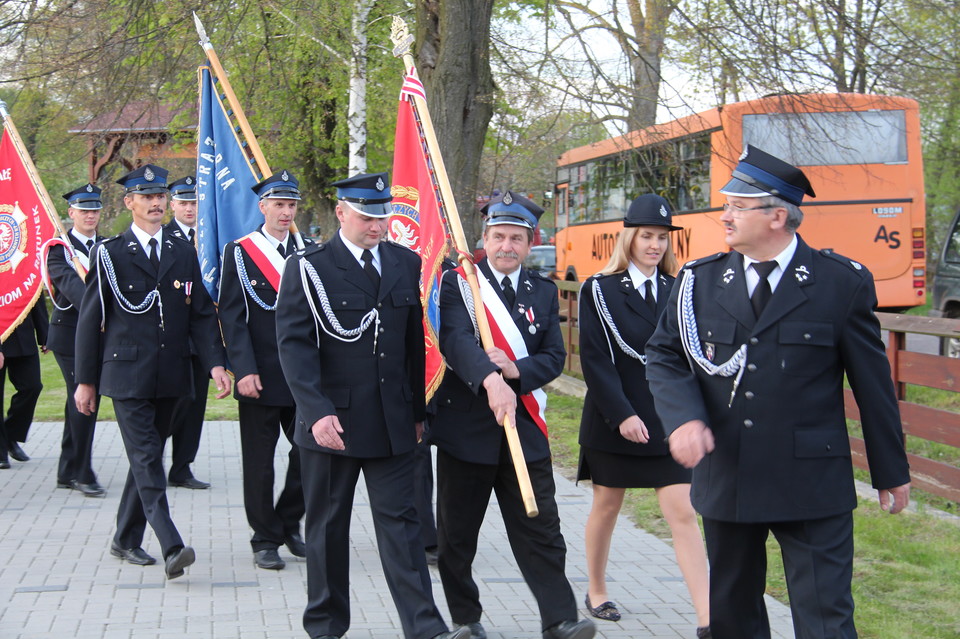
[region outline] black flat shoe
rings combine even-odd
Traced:
[[[10,463],[8,459],[3,459],[1,460],[0,461],[0,469],[10,469],[11,467]]]
[[[585,597],[585,605],[588,611],[593,617],[604,620],[617,622],[621,619],[621,615],[617,609],[616,605],[611,601],[605,601],[596,607],[592,607],[590,602],[589,593]]]
[[[193,547],[186,546],[170,554],[165,560],[165,571],[167,579],[174,579],[184,575],[184,569],[194,563],[196,556]]]
[[[266,549],[254,552],[254,561],[256,566],[263,569],[272,570],[280,570],[285,567],[285,563],[280,557],[276,549]]]
[[[10,442],[9,451],[9,456],[15,460],[19,462],[24,462],[29,461],[30,457],[26,454],[17,442],[13,441],[14,442]]]
[[[285,545],[291,554],[301,558],[306,557],[306,547],[303,539],[299,532],[293,533],[287,536],[285,540]]]
[[[95,482],[89,484],[83,483],[74,480],[70,483],[72,488],[80,492],[87,497],[103,497],[105,494],[105,490],[102,486]]]
[[[126,561],[131,564],[144,566],[156,564],[156,560],[141,548],[122,549],[116,542],[111,542],[110,554],[121,559]]]
[[[182,487],[197,490],[202,490],[210,488],[210,484],[197,479],[194,477],[190,477],[183,480],[169,481],[169,485],[176,487]]]
[[[697,627],[696,632],[697,639],[712,639],[712,635],[710,626],[703,627]]]

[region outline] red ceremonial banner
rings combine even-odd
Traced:
[[[393,211],[388,223],[388,235],[391,240],[417,252],[422,260],[421,283],[421,302],[423,306],[426,355],[426,371],[425,388],[428,402],[440,384],[445,368],[437,340],[439,325],[439,281],[442,262],[448,251],[447,235],[442,212],[442,200],[429,158],[426,145],[413,103],[412,92],[423,97],[423,87],[415,75],[407,74],[399,102],[391,192]]]
[[[56,230],[31,179],[30,175],[7,130],[4,130],[0,144],[0,329],[3,341],[21,323],[40,296],[42,289],[41,264],[41,248],[45,242],[55,236]]]

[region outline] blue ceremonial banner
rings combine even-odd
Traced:
[[[240,238],[256,229],[264,221],[258,207],[258,198],[251,188],[260,181],[256,167],[246,153],[245,148],[228,116],[228,109],[221,99],[208,66],[199,68],[200,99],[197,156],[198,254],[205,287],[215,301],[219,299],[220,265],[223,248],[229,242]]]

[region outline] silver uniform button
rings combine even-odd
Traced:
[[[743,423],[746,428],[752,428],[754,424],[753,420],[749,419],[745,419]]]
[[[751,372],[755,372],[757,370],[757,366],[756,365],[751,363],[752,364],[748,364],[747,369],[747,370]]]
[[[757,345],[759,342],[758,338],[754,337],[753,337],[749,339],[751,345]]]
[[[755,395],[754,394],[752,391],[746,391],[744,395],[746,399],[751,400],[749,399],[753,399]]]

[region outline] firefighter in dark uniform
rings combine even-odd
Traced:
[[[299,526],[305,510],[301,478],[299,449],[293,441],[295,405],[280,365],[276,335],[276,304],[279,282],[285,266],[285,257],[297,250],[294,234],[290,232],[301,196],[296,178],[287,170],[277,172],[252,188],[260,198],[259,207],[266,221],[259,229],[224,246],[218,312],[228,358],[236,380],[234,395],[238,399],[243,472],[244,502],[248,522],[254,532],[251,542],[255,563],[259,568],[279,570],[286,565],[277,552],[284,543],[293,555],[304,558],[306,553]],[[281,432],[291,444],[283,491],[274,505],[274,453]]]
[[[191,341],[191,358],[193,373],[193,388],[191,393],[182,397],[173,417],[174,430],[171,435],[171,465],[168,472],[168,485],[193,489],[207,489],[211,485],[194,477],[190,466],[195,460],[200,443],[209,387],[209,373]],[[187,176],[170,184],[170,207],[175,217],[163,227],[172,234],[187,241],[195,247],[197,220],[197,206],[196,179],[192,176]]]
[[[308,579],[308,601],[303,624],[311,638],[341,637],[349,628],[349,527],[355,487],[361,469],[365,478],[385,576],[406,638],[469,637],[467,629],[449,632],[434,603],[414,502],[414,452],[425,416],[425,353],[419,287],[421,263],[417,254],[390,242],[381,243],[392,208],[388,174],[360,174],[333,184],[338,188],[337,216],[341,226],[328,243],[308,247],[285,265],[276,312],[280,361],[298,410],[294,439],[299,446],[306,508],[306,536]]]
[[[102,210],[101,189],[90,183],[62,196],[68,201],[68,214],[74,225],[66,235],[72,250],[68,251],[66,246],[51,244],[46,255],[46,272],[51,291],[53,306],[47,345],[54,355],[63,375],[67,390],[64,427],[57,476],[57,487],[72,488],[89,497],[102,497],[105,493],[92,467],[92,451],[97,415],[96,411],[86,416],[77,410],[73,397],[76,387],[74,374],[76,326],[85,285],[72,260],[74,254],[78,257],[82,269],[89,270],[89,255],[95,243],[103,240],[96,232]]]
[[[500,312],[499,331],[507,339],[512,355],[502,345],[483,350],[467,305],[473,303],[459,269],[444,273],[441,289],[439,345],[449,369],[436,395],[437,415],[431,423],[431,437],[437,448],[439,570],[453,622],[470,627],[473,637],[487,637],[480,620],[482,608],[472,570],[480,530],[491,492],[495,491],[515,559],[538,604],[544,639],[587,639],[594,636],[596,626],[589,620],[577,620],[577,605],[565,572],[566,546],[561,532],[550,453],[542,412],[546,399],[541,387],[561,374],[566,354],[560,329],[557,287],[552,281],[521,266],[532,245],[533,233],[543,209],[526,198],[508,191],[483,208],[489,216],[483,236],[486,257],[477,264],[483,301],[495,319]],[[506,413],[518,431],[539,511],[538,517],[527,518],[502,424]]]
[[[150,523],[162,548],[166,575],[170,579],[178,577],[196,560],[193,548],[185,545],[169,514],[162,454],[176,403],[191,388],[190,343],[191,337],[223,397],[230,393],[230,380],[224,369],[224,355],[213,304],[204,286],[193,246],[161,229],[168,193],[165,170],[148,163],[117,180],[126,190],[124,204],[132,211],[133,223],[128,230],[95,246],[78,321],[76,347],[77,410],[90,415],[97,406],[97,383],[101,394],[111,397],[130,466],[118,509],[117,530],[109,549],[114,556],[142,566],[156,563],[141,547],[146,524]]]
[[[771,637],[763,599],[766,568],[765,540],[771,531],[781,546],[796,636],[811,638],[855,638],[851,589],[853,550],[852,510],[857,506],[842,388],[845,374],[859,406],[872,479],[883,509],[896,514],[909,500],[909,476],[897,403],[875,311],[877,301],[872,276],[860,263],[829,251],[812,249],[795,233],[802,220],[802,196],[815,194],[803,171],[750,145],[721,193],[728,196],[721,219],[730,252],[692,261],[681,271],[660,324],[647,346],[649,384],[675,460],[693,469],[692,502],[702,516],[710,566],[711,627],[714,639],[750,639]]]
[[[29,457],[19,444],[26,441],[32,423],[37,402],[43,388],[38,347],[46,353],[46,348],[49,320],[45,303],[42,294],[31,310],[0,346],[0,443],[0,469],[10,469],[8,456],[19,462],[29,461]],[[8,375],[15,392],[11,399],[9,409],[3,418],[4,386]]]

